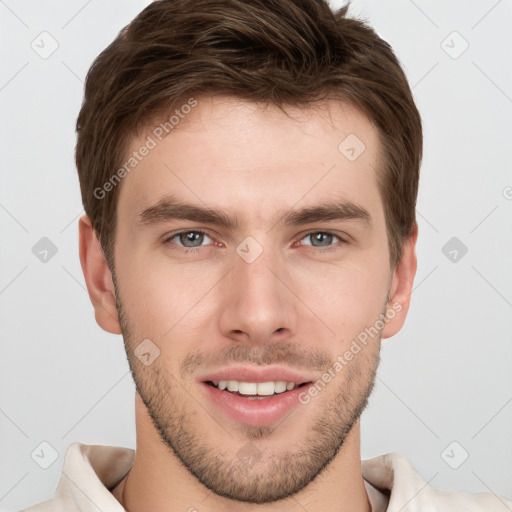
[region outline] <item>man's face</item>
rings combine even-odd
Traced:
[[[373,326],[391,307],[387,300],[392,274],[390,266],[383,205],[377,186],[377,170],[380,166],[378,132],[360,112],[338,102],[314,109],[287,109],[290,117],[272,105],[264,110],[255,104],[225,97],[199,98],[197,106],[160,142],[152,129],[131,143],[130,154],[148,142],[148,134],[156,144],[123,181],[118,204],[115,255],[116,294],[128,357],[138,391],[163,442],[202,483],[218,494],[240,500],[260,503],[279,499],[303,489],[337,454],[345,437],[367,403],[378,364],[381,333],[369,338],[358,353],[340,366],[335,364],[362,332]],[[327,372],[332,378],[313,397],[307,390]],[[184,204],[220,213],[217,217],[192,215]],[[328,206],[340,207],[326,216],[326,210],[311,210],[309,216],[299,212]],[[229,381],[230,392],[222,381]]]

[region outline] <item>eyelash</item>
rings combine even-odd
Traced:
[[[206,231],[199,229],[195,230],[183,230],[169,235],[163,240],[163,244],[168,245],[173,245],[177,247],[177,250],[180,250],[186,253],[195,253],[205,246],[190,248],[171,243],[173,239],[182,234],[189,233],[196,233],[207,236],[213,239]],[[320,233],[328,235],[331,235],[339,240],[339,243],[345,244],[348,242],[336,233],[329,231],[313,230],[304,234],[298,241],[300,241],[311,235]],[[318,247],[311,245],[306,246],[310,250],[314,250],[322,252],[326,252],[337,249],[337,243],[326,247]]]

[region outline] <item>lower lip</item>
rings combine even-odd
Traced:
[[[215,387],[205,383],[201,383],[208,398],[227,415],[237,422],[249,426],[259,427],[271,424],[279,420],[300,403],[298,397],[303,391],[306,386],[302,386],[289,391],[260,398],[245,398],[226,391],[222,391]]]

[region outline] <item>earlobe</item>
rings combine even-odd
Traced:
[[[404,325],[410,304],[412,288],[417,268],[417,260],[415,251],[418,233],[418,226],[416,225],[410,237],[404,242],[401,259],[394,271],[392,278],[386,312],[387,318],[389,319],[382,331],[382,339],[388,338],[394,336]]]
[[[79,221],[79,246],[80,260],[89,295],[95,311],[95,317],[99,326],[106,331],[115,334],[122,334],[118,318],[112,276],[100,244],[95,231],[88,216],[84,214]]]

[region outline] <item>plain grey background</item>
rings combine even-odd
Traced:
[[[450,489],[492,492],[512,499],[512,174],[511,170],[512,144],[512,1],[362,0],[352,2],[351,13],[364,17],[392,45],[407,74],[424,121],[425,147],[417,209],[419,225],[418,269],[408,321],[399,335],[383,342],[382,359],[374,393],[362,419],[362,458],[393,451],[404,453],[429,485]],[[82,209],[73,155],[75,141],[74,126],[82,98],[84,76],[95,57],[148,1],[30,1],[0,0],[0,44],[2,55],[0,78],[1,134],[0,249],[0,509],[15,510],[52,497],[60,477],[65,449],[74,441],[135,447],[134,390],[121,337],[102,332],[95,322],[78,259],[77,221]],[[33,455],[44,452],[44,460]]]

